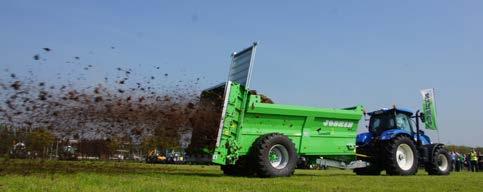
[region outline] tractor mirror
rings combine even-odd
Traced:
[[[425,122],[425,118],[424,113],[420,113],[419,118],[420,116],[421,121],[424,123]]]

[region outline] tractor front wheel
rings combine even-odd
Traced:
[[[442,146],[437,146],[434,150],[429,162],[425,164],[425,169],[428,173],[430,175],[448,175],[450,172],[451,162],[452,164],[451,159],[449,155],[447,150]]]
[[[413,141],[409,137],[405,136],[398,136],[383,144],[385,158],[384,159],[384,163],[387,174],[392,175],[413,175],[417,172],[418,166],[418,154],[415,146]]]
[[[281,134],[275,133],[271,133],[273,134],[268,134],[261,137],[254,144],[252,153],[254,160],[254,166],[258,176],[263,177],[267,177],[288,176],[292,175],[295,169],[297,161],[297,155],[295,150],[295,146],[289,138]]]

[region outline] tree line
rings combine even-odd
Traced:
[[[470,153],[473,149],[475,149],[481,153],[483,153],[483,147],[473,147],[461,145],[455,145],[451,144],[453,145],[447,145],[447,149],[451,151],[457,152],[461,154],[466,154]]]
[[[40,128],[32,130],[23,128],[17,128],[0,125],[0,156],[6,156],[11,152],[15,144],[20,143],[24,143],[27,151],[31,154],[28,158],[56,158],[65,146],[71,145],[76,148],[76,152],[79,157],[94,157],[100,159],[108,159],[120,151],[127,152],[128,155],[134,155],[142,156],[150,150],[160,146],[172,148],[176,148],[172,141],[167,141],[155,136],[147,137],[138,142],[133,142],[132,138],[128,136],[121,137],[115,136],[99,139],[93,139],[81,138],[77,135],[74,135],[71,139],[59,138],[49,130]],[[77,141],[74,143],[71,141]]]

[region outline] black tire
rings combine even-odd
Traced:
[[[428,173],[430,175],[448,175],[450,172],[452,160],[451,159],[448,152],[443,146],[440,145],[435,148],[433,153],[430,158],[428,163],[425,164],[425,169]]]
[[[383,148],[384,156],[383,160],[384,162],[384,166],[388,175],[399,175],[403,176],[416,174],[418,167],[418,153],[415,146],[414,142],[410,138],[406,136],[398,136],[388,141],[384,142],[382,146]],[[400,160],[398,163],[398,159]]]
[[[220,167],[224,174],[225,175],[232,176],[236,176],[236,174],[235,165],[221,165],[221,167]]]
[[[256,172],[259,177],[269,177],[290,176],[293,174],[298,160],[296,152],[294,143],[287,137],[281,134],[276,133],[272,133],[260,137],[254,144],[252,148],[252,153],[254,161],[254,167]],[[269,159],[271,154],[272,161]]]
[[[352,171],[357,174],[355,175],[368,176],[375,176],[380,175],[381,171],[380,169],[369,166],[369,167],[360,168],[356,168]]]
[[[256,173],[253,172],[253,168],[251,167],[249,159],[245,156],[240,156],[235,165],[223,165],[220,167],[221,169],[225,175],[234,176],[252,176]]]
[[[380,174],[383,169],[378,161],[376,157],[374,157],[374,154],[369,153],[365,150],[362,149],[358,147],[357,149],[356,147],[356,154],[358,154],[367,156],[369,157],[365,157],[357,156],[356,159],[358,160],[362,160],[370,163],[371,164],[367,167],[360,168],[356,168],[352,171],[358,175],[380,175]]]

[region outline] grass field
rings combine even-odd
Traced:
[[[483,172],[476,173],[464,172],[453,173],[448,176],[429,176],[422,170],[415,176],[402,177],[390,176],[357,176],[350,171],[334,169],[324,170],[296,170],[295,175],[291,177],[281,178],[253,178],[224,176],[217,166],[185,165],[170,165],[118,162],[90,161],[78,161],[74,162],[58,161],[2,160],[0,167],[0,191],[195,191],[199,192],[204,191],[302,191],[405,191],[483,191]]]

